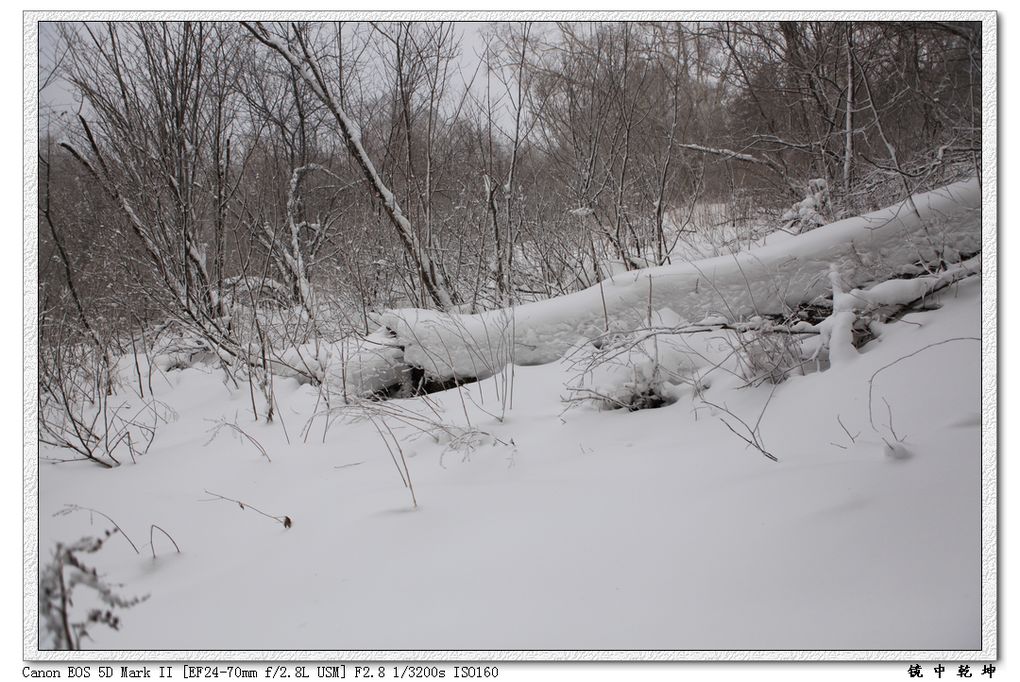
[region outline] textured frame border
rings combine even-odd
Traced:
[[[25,661],[247,661],[252,660],[329,661],[614,661],[986,661],[998,659],[998,368],[998,250],[997,151],[998,77],[997,14],[993,11],[896,11],[874,12],[830,11],[678,11],[586,12],[514,11],[485,12],[425,11],[386,11],[386,19],[479,21],[580,19],[587,20],[828,20],[884,21],[932,19],[982,22],[982,389],[982,648],[978,650],[833,650],[657,650],[635,651],[603,650],[450,650],[322,650],[82,651],[39,651],[38,646],[38,424],[37,420],[38,376],[38,235],[37,212],[38,170],[38,23],[45,21],[96,20],[178,20],[235,21],[241,18],[256,20],[365,20],[379,17],[382,12],[200,11],[24,11],[23,18],[24,71],[23,76],[24,133],[23,256],[24,405],[23,652]]]

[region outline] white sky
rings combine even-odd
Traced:
[[[481,55],[485,48],[484,33],[493,22],[466,22],[457,22],[456,30],[460,38],[460,56],[454,68],[459,68],[465,79],[470,79],[480,61]],[[54,78],[39,94],[40,114],[45,115],[46,111],[57,112],[76,112],[78,105],[77,99],[69,85],[59,78]],[[39,63],[40,85],[44,76],[52,70],[60,51],[60,42],[57,24],[52,22],[39,23]],[[484,86],[479,78],[473,91],[478,94]],[[460,85],[460,78],[454,77],[451,82],[451,87],[455,89]]]

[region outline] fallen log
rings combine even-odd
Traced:
[[[611,329],[632,329],[648,321],[648,311],[669,308],[689,323],[717,315],[733,321],[756,315],[781,314],[831,292],[830,272],[833,267],[847,287],[861,287],[917,269],[917,264],[953,263],[981,250],[981,191],[976,180],[968,180],[913,197],[914,208],[906,201],[879,211],[833,223],[806,233],[737,254],[623,273],[577,293],[530,304],[471,315],[416,309],[390,310],[378,318],[403,350],[403,362],[422,369],[430,379],[484,378],[493,375],[510,362],[525,365],[553,362],[581,340],[593,339]]]

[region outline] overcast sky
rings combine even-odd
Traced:
[[[480,54],[484,49],[484,39],[483,34],[492,22],[457,22],[456,30],[460,36],[460,55],[457,65],[466,79],[470,79],[477,67],[480,60]],[[41,118],[49,117],[59,119],[78,110],[79,102],[69,85],[60,78],[52,78],[39,93]],[[58,24],[54,22],[39,22],[39,68],[40,86],[52,70],[61,50],[61,43]],[[473,89],[476,93],[483,92],[484,85],[483,78],[478,78]],[[451,82],[451,86],[455,91],[460,85],[460,79],[454,78]]]

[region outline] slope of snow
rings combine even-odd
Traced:
[[[658,410],[605,412],[578,405],[565,411],[564,387],[576,378],[567,362],[521,367],[469,386],[418,398],[324,412],[315,387],[277,378],[278,419],[272,424],[253,421],[248,388],[228,386],[214,366],[167,372],[154,378],[155,393],[177,413],[139,462],[108,470],[84,463],[50,464],[64,453],[42,446],[39,484],[41,560],[46,561],[54,545],[108,529],[111,523],[83,512],[59,514],[69,503],[94,508],[114,518],[141,551],[116,536],[91,561],[124,596],[148,595],[146,602],[122,611],[120,631],[94,627],[88,646],[100,649],[957,649],[980,648],[981,569],[980,346],[980,283],[973,277],[933,295],[943,306],[890,324],[856,356],[826,371],[792,378],[775,389],[711,386],[703,398],[753,424],[766,404],[760,437],[780,462],[769,461],[731,433],[720,418],[733,419],[691,395]],[[889,228],[845,225],[809,249],[712,261],[709,273],[723,283],[736,266],[781,271],[795,290],[822,291],[830,287],[819,254],[835,257],[854,286],[870,271],[854,265],[848,241],[867,234],[886,248],[914,248],[895,225],[910,221],[888,214]],[[531,308],[517,317],[517,362],[539,362],[579,332],[603,330],[599,289]],[[688,315],[707,315],[723,304],[690,296],[701,274],[676,267],[606,282],[606,304],[614,320],[625,318],[628,304],[643,312],[651,281],[655,308],[668,295],[691,302]],[[723,293],[729,305],[780,305],[780,292],[728,282]],[[508,357],[510,351],[496,343],[449,366],[458,371]],[[289,529],[255,511],[210,497],[209,491],[293,520]],[[213,430],[221,419],[235,424],[263,447],[267,456],[230,429]],[[155,560],[149,546],[152,523],[169,532],[182,553],[155,531]],[[400,455],[406,460],[418,507],[402,481]],[[940,202],[931,196],[918,205],[935,212]],[[969,250],[970,237],[962,234],[955,248]],[[496,318],[497,330],[515,322]]]
[[[981,250],[980,187],[975,179],[913,197],[915,209],[907,202],[876,212],[833,223],[796,237],[733,255],[640,270],[615,276],[592,288],[567,296],[475,315],[446,314],[416,309],[389,311],[379,321],[396,334],[398,344],[404,348],[404,359],[438,378],[491,376],[510,361],[525,365],[555,361],[581,339],[592,339],[608,330],[638,327],[650,312],[668,307],[690,322],[718,314],[732,320],[757,314],[786,312],[789,307],[831,292],[830,267],[848,288],[886,279],[917,262],[944,259],[949,263]]]

